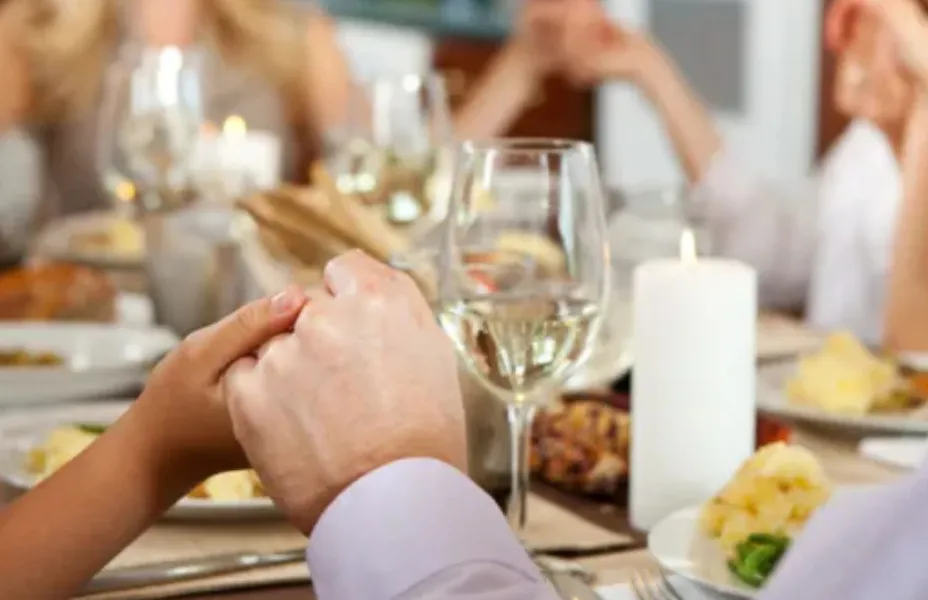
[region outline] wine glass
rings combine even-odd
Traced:
[[[380,209],[387,220],[398,226],[409,226],[417,223],[427,216],[434,222],[443,217],[450,177],[449,149],[452,136],[450,114],[444,81],[438,74],[420,75],[407,74],[397,77],[380,77],[358,84],[350,98],[346,119],[342,125],[331,130],[327,136],[327,164],[341,192],[355,195],[371,205]]]
[[[521,533],[525,525],[529,470],[529,433],[537,406],[550,396],[589,355],[598,333],[609,290],[609,253],[606,240],[602,193],[593,149],[588,143],[563,140],[512,140],[463,143],[456,161],[450,208],[439,253],[437,297],[439,320],[466,366],[486,388],[506,404],[511,436],[512,489],[507,513],[514,530]]]
[[[199,50],[174,47],[151,48],[128,45],[122,49],[119,59],[107,72],[98,128],[97,161],[104,187],[114,200],[116,212],[124,217],[133,217],[140,211],[151,211],[180,206],[190,199],[190,158],[198,139],[203,118],[202,59]]]

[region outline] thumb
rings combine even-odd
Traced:
[[[303,291],[295,286],[290,286],[283,292],[271,298],[263,298],[245,305],[220,321],[194,334],[188,341],[192,346],[190,353],[204,361],[200,368],[205,368],[211,381],[216,380],[228,366],[238,359],[251,354],[263,344],[276,335],[290,330],[306,302],[306,297]]]

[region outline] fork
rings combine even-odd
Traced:
[[[630,580],[632,590],[638,600],[684,600],[671,585],[662,569],[646,569],[633,569]]]

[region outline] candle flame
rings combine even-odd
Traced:
[[[130,182],[125,181],[118,183],[114,191],[117,199],[122,202],[128,203],[134,200],[136,193],[136,187]]]
[[[243,118],[237,115],[232,115],[225,119],[222,130],[224,135],[229,136],[243,136],[247,130],[246,122]]]
[[[695,262],[697,258],[696,240],[693,231],[688,228],[681,233],[679,248],[680,259],[684,262]]]

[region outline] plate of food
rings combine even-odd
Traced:
[[[652,529],[648,537],[648,549],[664,569],[718,593],[741,598],[753,598],[773,573],[779,561],[813,514],[830,499],[833,489],[817,459],[807,449],[779,442],[763,447],[741,467],[729,483],[705,505],[687,508],[671,514]]]
[[[28,413],[12,413],[0,417],[0,479],[8,486],[20,492],[27,491],[78,455],[98,437],[130,406],[128,401],[64,405],[42,409]],[[184,498],[167,511],[164,518],[188,520],[229,520],[279,518],[281,514],[264,492],[261,482],[253,470],[240,470],[218,474],[202,482]]]
[[[142,386],[152,366],[178,343],[178,337],[164,328],[126,326],[99,323],[10,321],[0,323],[0,405],[26,405],[98,398],[134,391]]]
[[[626,407],[620,407],[621,399],[588,393],[568,395],[539,411],[532,426],[530,465],[533,476],[557,487],[598,497],[613,498],[624,489],[628,473],[630,417]]]
[[[928,388],[925,368],[928,363],[915,355],[892,357],[880,355],[867,348],[850,334],[837,333],[828,336],[818,350],[802,357],[798,361],[762,367],[759,373],[758,410],[785,420],[843,429],[859,433],[928,433]]]
[[[39,233],[31,253],[38,258],[57,260],[106,269],[141,269],[144,261],[144,235],[136,222],[112,212],[89,212],[63,218],[52,223]]]

